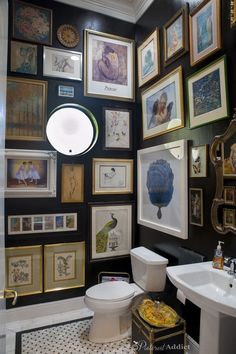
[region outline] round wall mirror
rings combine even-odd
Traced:
[[[98,138],[98,124],[93,114],[86,108],[77,104],[68,103],[70,104],[64,104],[57,107],[50,113],[46,129],[47,138],[53,147],[59,152],[65,155],[79,155],[87,153],[95,144]]]

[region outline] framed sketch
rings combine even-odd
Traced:
[[[138,83],[139,87],[147,83],[156,76],[160,74],[160,53],[159,28],[156,28],[144,41],[137,49],[138,61]]]
[[[95,205],[91,206],[91,260],[118,256],[129,255],[132,243],[132,205],[128,204],[112,205]]]
[[[63,97],[67,97],[74,98],[74,87],[72,86],[58,85],[58,96]]]
[[[82,81],[82,53],[78,52],[49,47],[44,47],[43,62],[43,75],[46,76],[62,78],[67,79],[77,80]]]
[[[84,78],[85,82],[84,91],[84,95],[118,100],[134,101],[135,86],[134,85],[134,41],[130,39],[109,34],[86,29],[84,33],[85,35],[84,39],[85,47],[84,51],[85,55],[84,72]]]
[[[223,208],[223,222],[224,226],[235,226],[235,209],[231,209]]]
[[[52,43],[52,10],[42,7],[41,7],[18,0],[13,0],[13,37],[17,39],[37,43],[49,45],[53,44]]]
[[[5,196],[8,198],[20,198],[25,197],[29,198],[34,197],[56,197],[56,177],[57,153],[54,151],[36,150],[6,149],[5,152]]]
[[[224,189],[224,203],[226,204],[235,205],[235,198],[236,188],[233,186],[225,186]]]
[[[81,287],[85,286],[85,243],[84,241],[78,242],[55,244],[49,244],[44,246],[44,291],[48,292]]]
[[[189,177],[207,177],[207,169],[208,157],[207,159],[208,153],[208,145],[202,145],[198,146],[190,147],[189,160]]]
[[[203,226],[203,190],[199,188],[190,188],[189,191],[189,204],[190,212],[189,210],[190,218],[190,224],[196,225],[199,226]]]
[[[131,135],[132,131],[131,120],[131,110],[119,108],[105,107],[103,108],[104,126],[104,150],[131,150]]]
[[[133,160],[129,159],[119,159],[97,158],[93,158],[93,194],[124,194],[133,193]]]
[[[147,139],[159,135],[184,127],[183,90],[182,77],[182,67],[180,66],[174,70],[163,78],[144,91],[142,93],[142,109],[143,131],[143,139]]]
[[[77,231],[77,213],[61,213],[59,214],[48,214],[26,215],[12,215],[8,216],[8,235],[13,235],[26,234],[59,232],[72,231]]]
[[[62,168],[61,191],[61,202],[64,203],[74,203],[83,202],[84,200],[84,165],[78,164],[62,164]]]
[[[220,49],[221,49],[221,17],[220,0],[203,0],[198,6],[194,8],[189,17],[190,41],[190,62],[191,66],[194,66]]]
[[[164,62],[166,66],[184,54],[188,51],[188,38],[189,40],[188,31],[188,13],[189,11],[188,4],[187,4],[179,10],[163,27],[164,52]]]
[[[37,45],[35,45],[23,42],[15,41],[11,41],[11,59],[10,70],[13,72],[21,73],[26,74],[37,75]]]
[[[230,21],[231,27],[235,27],[236,23],[236,0],[230,0]]]
[[[138,223],[147,227],[184,239],[188,239],[188,230],[187,219],[188,211],[187,188],[187,141],[183,140],[172,142],[143,149],[138,151],[137,161],[138,167]]]
[[[36,246],[13,247],[5,249],[6,255],[6,287],[17,291],[18,296],[29,295],[40,293],[42,293],[43,288],[42,285],[42,246],[38,245]]]
[[[229,113],[228,102],[226,72],[226,57],[223,56],[187,78],[188,111],[190,129],[193,128],[222,119],[227,117]]]
[[[45,126],[47,91],[47,81],[8,77],[7,84],[7,101],[6,124],[6,139],[11,140],[21,140],[40,141],[45,140]]]

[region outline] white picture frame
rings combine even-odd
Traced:
[[[187,174],[187,140],[181,140],[143,149],[138,151],[137,161],[138,171],[138,223],[145,226],[182,239],[188,239],[188,194],[187,187],[188,183]],[[165,194],[162,192],[164,187],[166,190]]]

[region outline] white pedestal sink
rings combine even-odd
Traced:
[[[183,292],[184,296],[196,305],[201,308],[200,335],[200,354],[236,354],[236,279],[225,271],[212,268],[212,262],[204,262],[170,267],[167,267],[167,275],[171,282],[179,289]]]

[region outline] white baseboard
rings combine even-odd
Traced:
[[[187,353],[185,354],[199,354],[199,344],[192,338],[188,335],[186,335],[186,343],[188,350],[187,348]]]

